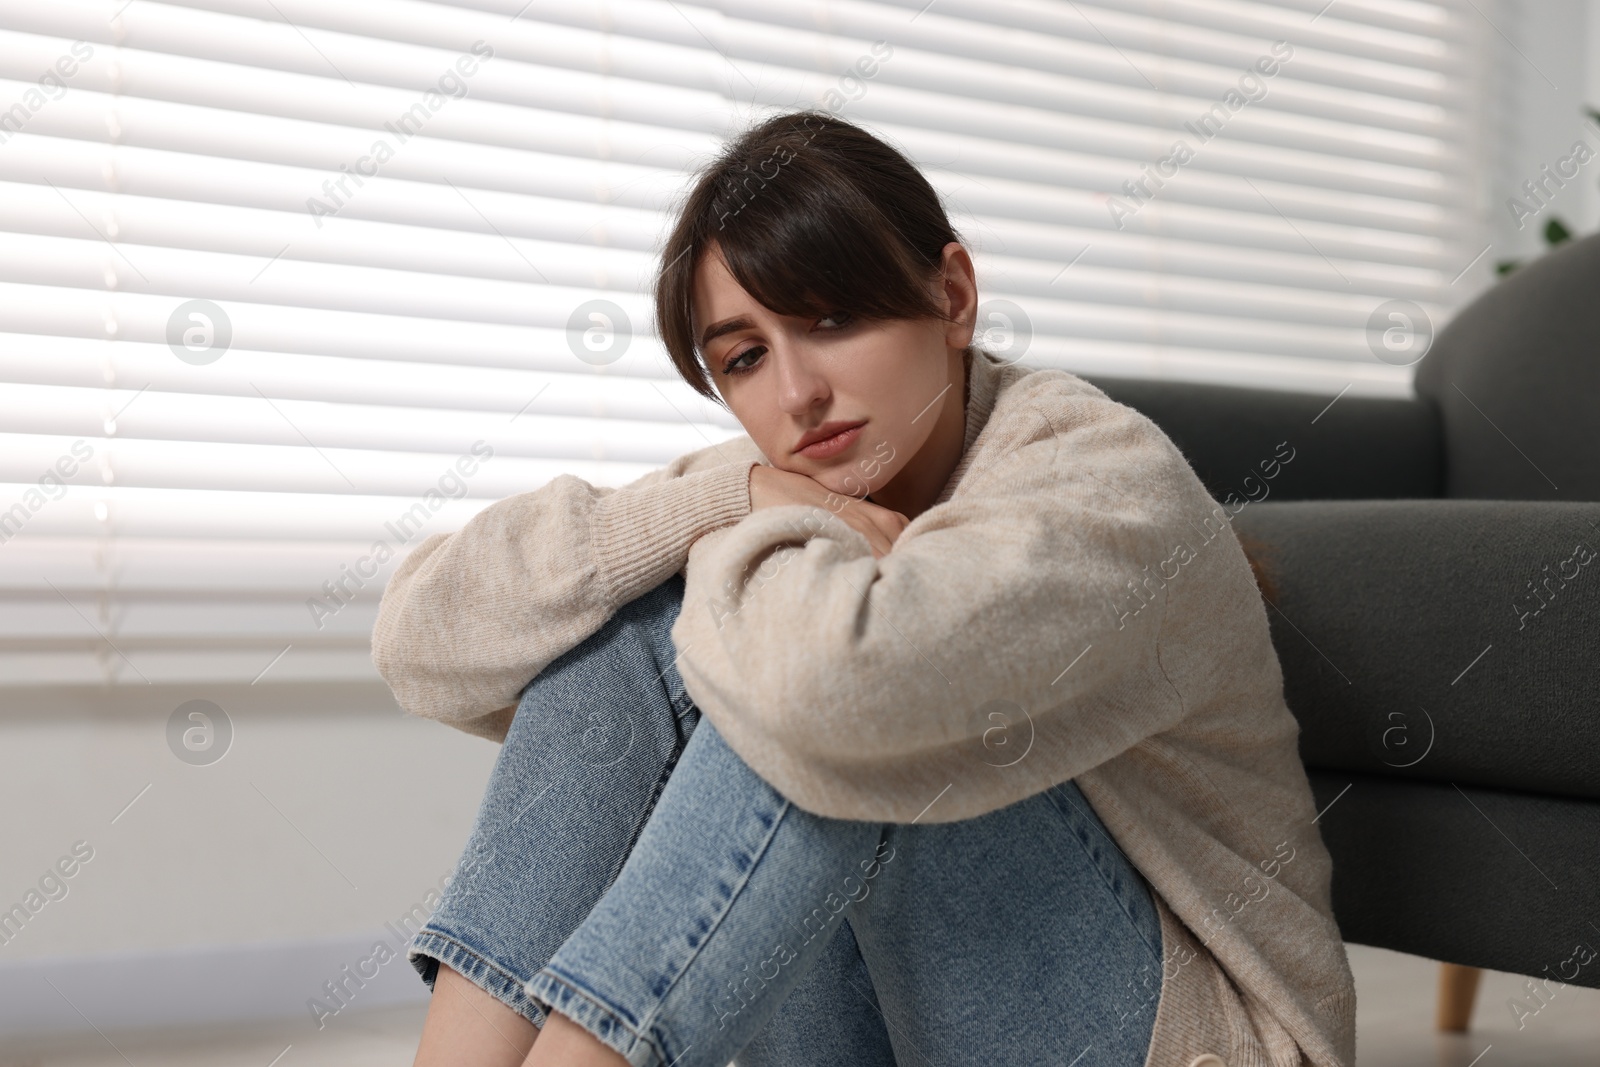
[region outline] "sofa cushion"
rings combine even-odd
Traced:
[[[1266,609],[1284,675],[1286,701],[1301,725],[1300,752],[1306,766],[1600,800],[1600,548],[1600,504],[1443,500],[1268,503],[1246,506],[1233,520],[1235,530],[1267,545],[1264,563],[1279,592]]]
[[[1513,272],[1462,310],[1437,337],[1416,371],[1415,391],[1434,400],[1442,416],[1445,445],[1445,493],[1448,497],[1600,501],[1600,327],[1600,234],[1570,243]]]

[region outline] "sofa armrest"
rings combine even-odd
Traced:
[[[1309,767],[1390,774],[1600,800],[1600,616],[1600,503],[1441,500],[1309,502],[1247,504],[1234,519],[1235,532],[1262,542],[1261,559],[1277,590],[1266,609],[1285,679],[1285,698],[1301,724],[1300,753]]]
[[[1193,383],[1080,375],[1116,401],[1137,409],[1157,423],[1182,451],[1213,496],[1222,501],[1231,492],[1246,498],[1243,479],[1260,473],[1259,463],[1271,461],[1280,442],[1287,442],[1296,457],[1273,482],[1273,500],[1431,498],[1442,494],[1444,475],[1440,425],[1435,403],[1427,398],[1378,398],[1344,395],[1329,407],[1335,396]]]

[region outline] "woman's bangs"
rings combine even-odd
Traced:
[[[717,231],[716,240],[733,278],[758,302],[776,314],[814,317],[844,311],[865,318],[909,317],[926,311],[920,285],[905,259],[885,253],[895,246],[882,219],[860,220],[838,210],[837,202],[773,201],[766,212],[748,208]]]

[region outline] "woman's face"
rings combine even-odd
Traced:
[[[694,284],[692,322],[712,380],[725,403],[774,467],[806,475],[835,492],[859,498],[868,494],[894,508],[881,491],[903,472],[910,472],[898,485],[932,480],[935,497],[959,458],[964,435],[963,352],[971,342],[977,291],[970,256],[958,242],[945,247],[939,276],[929,283],[955,324],[932,319],[881,322],[777,315],[758,303],[735,281],[715,244],[702,259]],[[803,435],[828,423],[864,423],[845,447],[822,457],[797,451]],[[917,470],[930,460],[950,468],[920,479]]]

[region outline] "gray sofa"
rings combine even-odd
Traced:
[[[1174,439],[1217,499],[1249,500],[1235,518],[1236,532],[1261,544],[1273,591],[1268,610],[1290,706],[1302,727],[1300,744],[1334,863],[1333,902],[1345,940],[1442,960],[1439,1026],[1465,1029],[1480,967],[1600,988],[1600,958],[1577,966],[1575,946],[1600,951],[1600,558],[1578,562],[1600,551],[1600,235],[1569,244],[1500,281],[1457,315],[1417,366],[1415,400],[1317,396],[1213,386],[1089,377],[1112,397],[1148,414]],[[1293,460],[1269,466],[1285,441]]]

